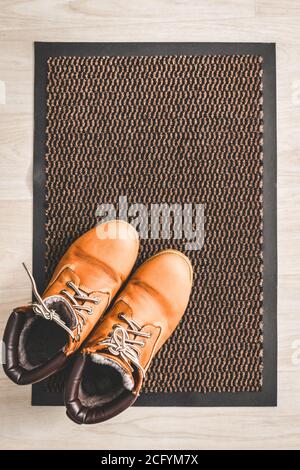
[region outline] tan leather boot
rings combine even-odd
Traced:
[[[130,273],[135,263],[138,253],[139,246],[138,235],[134,228],[125,222],[121,221],[111,221],[99,225],[86,233],[73,243],[59,263],[43,295],[39,295],[32,275],[28,272],[32,282],[36,302],[29,305],[15,309],[8,320],[4,335],[4,342],[6,353],[5,373],[17,384],[28,384],[42,380],[61,369],[66,364],[67,360],[79,347],[92,330]]]
[[[146,372],[154,356],[176,328],[187,306],[192,286],[192,267],[187,257],[174,250],[166,250],[154,256],[140,266],[130,279],[128,284],[88,339],[72,368],[65,390],[65,400],[68,416],[77,423],[95,423],[104,421],[118,414],[133,404],[140,392]]]

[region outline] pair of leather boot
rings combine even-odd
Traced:
[[[160,252],[145,262],[130,276],[138,256],[139,244],[138,234],[132,226],[122,221],[111,221],[102,224],[87,232],[72,244],[59,263],[42,297],[38,292],[32,275],[27,271],[31,280],[36,301],[27,306],[16,308],[10,316],[4,334],[4,342],[6,354],[4,369],[7,375],[17,384],[31,384],[42,380],[63,368],[74,353],[78,352],[68,377],[65,389],[65,402],[68,416],[77,423],[95,423],[104,421],[118,414],[133,404],[140,392],[146,372],[154,356],[176,328],[187,306],[192,284],[192,267],[187,257],[175,250],[167,250]]]

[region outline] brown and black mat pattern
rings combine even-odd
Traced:
[[[262,384],[263,352],[262,321],[263,284],[262,225],[263,127],[262,84],[262,58],[256,55],[210,55],[204,56],[92,57],[57,57],[48,59],[46,215],[46,272],[49,277],[59,259],[73,240],[97,223],[96,210],[101,203],[118,203],[119,196],[127,196],[129,203],[143,203],[149,207],[153,203],[196,203],[205,205],[205,241],[201,251],[185,251],[185,240],[143,240],[139,263],[159,250],[169,247],[184,250],[191,260],[195,274],[192,297],[184,318],[174,334],[155,359],[147,375],[144,392],[213,392],[261,391]],[[45,384],[46,390],[62,390],[63,374],[49,379]]]

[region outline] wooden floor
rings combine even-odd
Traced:
[[[177,0],[118,0],[57,0],[0,0],[0,258],[1,334],[9,312],[12,307],[30,300],[30,286],[21,266],[21,261],[31,264],[32,222],[32,191],[31,187],[33,119],[33,41],[214,41],[277,42],[278,134],[278,209],[279,261],[279,406],[275,408],[191,408],[133,408],[105,424],[86,427],[76,425],[66,418],[62,407],[30,407],[30,387],[16,387],[0,371],[0,447],[6,449],[83,449],[139,449],[181,449],[300,448],[300,2],[296,0]]]

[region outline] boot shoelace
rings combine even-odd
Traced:
[[[120,356],[133,372],[133,369],[131,363],[141,370],[143,377],[145,377],[145,372],[139,361],[140,354],[141,352],[139,348],[145,346],[144,341],[129,338],[131,333],[134,337],[141,336],[139,337],[149,338],[152,334],[141,331],[142,328],[136,321],[127,319],[124,314],[120,314],[119,318],[126,322],[129,327],[127,329],[123,326],[119,324],[114,325],[113,330],[109,335],[107,339],[101,341],[97,344],[107,346],[110,353],[116,356]]]
[[[73,290],[75,294],[72,294],[68,291],[64,289],[59,292],[66,296],[70,302],[74,311],[77,315],[75,315],[76,323],[74,330],[76,329],[76,336],[74,333],[59,316],[55,310],[48,308],[39,293],[33,276],[24,263],[22,263],[30,279],[32,285],[32,289],[37,302],[33,303],[32,304],[33,311],[38,315],[43,317],[44,319],[56,322],[60,326],[67,331],[74,341],[79,341],[83,326],[86,324],[87,318],[84,312],[87,312],[88,315],[92,315],[93,311],[92,307],[81,305],[77,301],[86,301],[98,304],[101,299],[94,297],[89,297],[72,282],[68,281],[66,285]],[[79,316],[79,321],[77,316]]]

